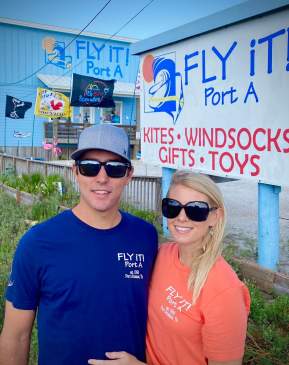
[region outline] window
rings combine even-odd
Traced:
[[[104,123],[122,124],[122,102],[116,101],[115,104],[115,108],[101,108],[100,114],[101,122]]]
[[[91,107],[80,107],[80,115],[81,123],[87,124],[85,123],[93,124],[95,121],[95,108]]]

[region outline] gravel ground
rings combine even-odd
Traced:
[[[258,233],[258,188],[257,184],[241,180],[225,182],[218,184],[223,193],[227,208],[228,213],[227,234],[226,242],[233,242],[249,257],[254,257],[256,254],[256,249]],[[282,188],[280,195],[280,258],[278,271],[289,274],[289,194],[289,188]]]

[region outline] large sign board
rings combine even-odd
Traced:
[[[142,89],[141,98],[141,127],[142,157],[144,161],[157,164],[163,167],[180,168],[187,168],[214,175],[241,178],[248,178],[269,184],[289,186],[289,9],[281,11],[224,28],[157,49],[142,55],[141,62]]]

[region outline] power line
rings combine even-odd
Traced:
[[[152,0],[144,6],[141,10],[130,19],[120,28],[119,28],[117,32],[113,34],[110,38],[114,37],[116,35],[125,27],[133,20],[144,10],[150,5],[151,5],[151,3],[155,0]]]
[[[89,22],[84,28],[82,28],[80,32],[65,46],[63,50],[65,50],[81,35],[84,31],[97,17],[108,5],[112,0],[108,0],[106,3],[100,10]],[[11,83],[0,84],[0,86],[10,86],[18,84],[23,82],[30,78],[46,67],[49,63],[47,63],[43,65],[35,71],[29,75],[22,79],[18,81]],[[50,63],[58,56],[56,54],[50,61]]]
[[[107,39],[110,40],[115,36],[126,26],[133,20],[154,1],[155,0],[152,0],[148,3],[139,11],[123,25],[114,33]],[[69,70],[60,75],[53,80],[55,82],[61,78],[61,77],[65,76],[70,73],[78,66],[83,63],[86,59],[87,58],[83,58]],[[92,55],[96,54],[95,53],[95,51],[90,54]]]
[[[124,24],[114,33],[107,39],[110,40],[115,36],[126,26],[131,22],[142,12],[149,6],[154,2],[154,0],[150,0],[147,4],[134,15]],[[87,58],[83,58],[69,70],[60,75],[53,80],[53,82],[55,82],[61,78],[65,76],[71,72],[78,66],[83,63],[86,59]],[[95,19],[97,15],[79,32],[79,33],[69,44],[70,44],[82,33],[84,29],[86,29],[89,24]],[[29,76],[31,77],[45,67],[42,67],[36,71],[32,74]],[[35,91],[29,93],[22,97],[24,98],[27,96],[34,94]],[[14,84],[5,84],[8,86]],[[95,52],[95,51],[91,53],[92,56]],[[108,5],[108,4],[111,0],[110,1],[104,6]],[[68,45],[64,48],[67,49]],[[30,77],[28,77],[23,80],[25,80]],[[98,13],[99,14],[104,8]],[[134,97],[135,95],[135,90],[134,92]],[[2,86],[1,83],[0,86]],[[45,66],[48,64],[44,65]]]

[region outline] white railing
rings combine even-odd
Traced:
[[[43,161],[33,160],[23,158],[9,155],[0,154],[0,173],[14,172],[18,175],[25,174],[29,174],[37,172],[47,176],[48,175],[56,174],[63,177],[66,181],[70,182],[77,192],[78,190],[78,186],[74,175],[71,166]],[[123,202],[131,205],[138,209],[145,210],[160,211],[161,191],[161,177],[135,175],[137,176],[133,176],[132,181],[126,187],[123,193],[122,200]]]

